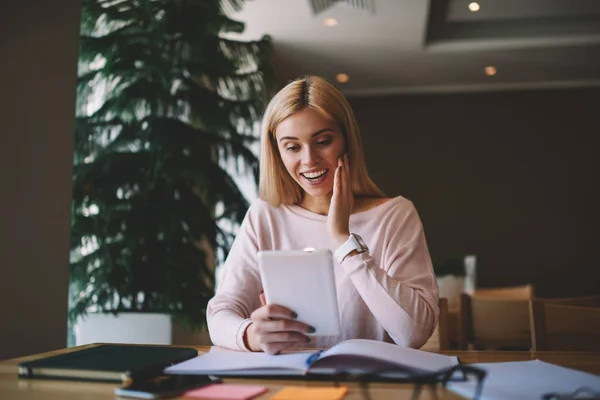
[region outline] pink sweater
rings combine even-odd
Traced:
[[[319,348],[329,347],[343,340],[361,338],[392,342],[405,346],[419,348],[429,339],[437,323],[438,313],[438,290],[420,218],[412,203],[403,197],[397,197],[371,209],[350,216],[350,231],[361,236],[369,248],[369,252],[346,258],[341,265],[334,260],[336,285],[342,333],[339,337],[315,337],[308,343],[301,343],[302,347],[313,346]],[[296,205],[275,207],[259,200],[250,207],[223,268],[222,280],[207,308],[208,327],[213,344],[238,350],[248,351],[243,340],[243,334],[250,321],[250,314],[260,306],[259,294],[262,290],[257,261],[257,250],[296,250],[308,247],[329,249],[333,252],[337,247],[326,231],[326,216],[316,214]]]

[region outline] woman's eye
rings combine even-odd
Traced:
[[[286,148],[286,151],[295,151],[299,149],[299,146],[290,146]]]
[[[324,140],[317,142],[319,145],[327,145],[331,143],[333,141],[330,139],[325,139],[327,140]]]

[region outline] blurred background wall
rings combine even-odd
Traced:
[[[72,145],[74,126],[75,94],[80,4],[74,0],[47,1],[43,0],[26,0],[6,5],[0,15],[0,269],[0,359],[66,347],[66,335],[70,205],[71,191]]]
[[[414,202],[422,218],[431,254],[435,262],[459,254],[477,254],[478,286],[501,286],[534,283],[539,296],[572,296],[600,293],[600,258],[597,241],[600,212],[595,194],[600,168],[598,155],[600,115],[597,111],[600,97],[600,88],[532,91],[363,97],[350,99],[361,128],[369,170],[373,178],[389,196],[402,195]]]

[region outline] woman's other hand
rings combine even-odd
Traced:
[[[254,311],[251,315],[252,322],[246,330],[245,335],[246,342],[249,348],[253,351],[263,351],[269,354],[277,354],[283,350],[299,343],[307,343],[311,339],[304,333],[314,332],[314,328],[295,319],[297,315],[286,307],[273,304],[267,305],[263,293],[261,293],[260,298],[262,306]]]
[[[333,193],[327,219],[327,230],[338,246],[342,245],[349,238],[349,221],[354,201],[352,186],[349,171],[349,163],[347,154],[344,154],[338,161],[338,166],[336,169],[334,178]]]

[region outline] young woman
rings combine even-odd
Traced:
[[[361,338],[386,341],[417,348],[423,345],[431,335],[437,323],[438,312],[438,291],[421,222],[413,204],[403,197],[387,198],[370,179],[367,173],[358,128],[350,106],[338,90],[322,78],[309,76],[291,82],[272,99],[264,113],[261,137],[259,200],[250,207],[223,268],[222,282],[206,308],[210,337],[215,345],[246,351],[263,351],[273,354],[292,346],[309,347],[328,347],[346,339]],[[295,319],[293,311],[278,305],[265,305],[258,268],[257,255],[258,250],[303,249],[308,247],[329,248],[335,255],[335,275],[342,334],[338,337],[307,337],[313,328]]]

